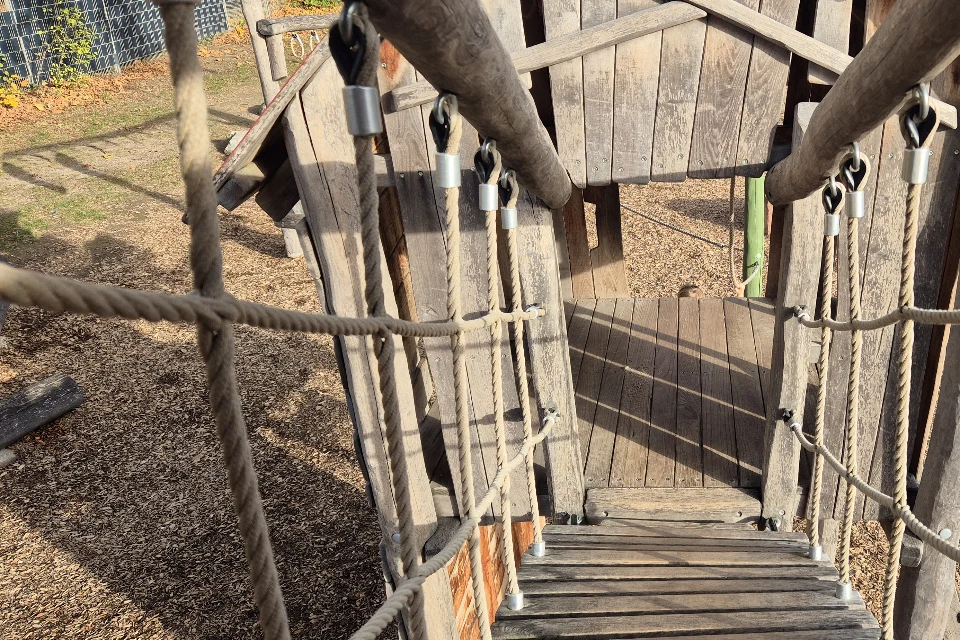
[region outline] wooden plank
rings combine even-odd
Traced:
[[[256,21],[256,30],[263,37],[275,36],[290,32],[301,31],[321,30],[328,29],[339,21],[339,14],[318,15],[288,16],[270,19],[261,19]]]
[[[755,633],[764,631],[785,633],[800,629],[810,630],[876,628],[876,621],[869,612],[862,610],[848,610],[818,611],[816,616],[811,616],[807,610],[783,611],[774,616],[765,611],[751,612],[678,613],[649,615],[639,618],[635,616],[619,616],[498,621],[495,626],[494,637],[521,640],[545,637],[557,638],[576,637],[606,638],[611,637],[648,637],[657,634],[678,635],[709,634],[728,631],[732,632],[748,630]]]
[[[514,55],[526,49],[526,43],[520,1],[516,0],[482,0],[483,6],[497,34],[509,54]],[[531,85],[531,79],[529,73],[521,72],[521,78],[525,87],[529,89]]]
[[[658,538],[647,536],[599,536],[584,535],[580,536],[561,536],[550,539],[550,549],[610,550],[632,550],[645,551],[668,550],[678,551],[689,550],[714,550],[718,552],[760,550],[799,552],[806,552],[808,548],[808,540],[766,540],[762,538],[742,540],[736,539],[688,538],[674,536]]]
[[[598,526],[613,527],[619,527],[625,529],[633,529],[637,528],[646,529],[650,527],[671,527],[687,529],[706,529],[733,530],[741,532],[757,530],[749,522],[740,522],[734,523],[713,521],[693,520],[688,521],[660,520],[656,519],[616,518],[611,517],[600,522]]]
[[[593,429],[591,435],[586,463],[584,480],[586,488],[608,486],[619,417],[622,390],[629,343],[634,305],[633,299],[623,298],[615,301],[615,305],[598,397]]]
[[[587,515],[591,522],[608,518],[635,518],[642,519],[733,522],[746,521],[759,515],[758,491],[728,487],[706,488],[646,488],[623,488],[591,489],[588,493],[586,507]]]
[[[656,339],[657,343],[654,368],[648,458],[645,481],[646,487],[673,487],[675,479],[677,388],[677,353],[678,303],[676,299],[666,298],[660,300]]]
[[[32,384],[0,401],[0,449],[16,442],[31,432],[55,420],[81,405],[84,399],[84,392],[71,377],[58,373]]]
[[[747,298],[728,298],[723,301],[727,332],[728,356],[736,431],[739,472],[741,486],[759,487],[763,453],[762,442],[765,426],[765,415],[750,314]]]
[[[782,522],[787,531],[792,529],[792,519],[785,515],[795,513],[800,453],[799,444],[791,431],[783,424],[781,407],[795,411],[795,419],[802,417],[807,385],[806,353],[810,338],[809,331],[793,319],[792,306],[809,303],[816,298],[822,236],[819,221],[823,211],[818,194],[794,203],[773,214],[783,216],[783,228],[778,295],[776,300],[770,383],[766,407],[766,431],[762,488],[764,518],[785,518]],[[812,103],[799,103],[795,118],[793,148],[798,149],[816,105]]]
[[[660,79],[657,105],[651,173],[651,179],[655,181],[682,181],[686,179],[694,122],[706,29],[706,18],[665,29],[662,35]]]
[[[754,541],[790,541],[806,543],[808,537],[802,532],[783,532],[761,531],[749,527],[743,528],[725,528],[681,526],[645,521],[637,521],[631,526],[618,526],[590,527],[586,529],[563,526],[548,526],[543,533],[546,539],[589,539],[601,537],[622,540],[633,540],[639,538],[662,538],[692,540],[706,539],[717,540],[732,540],[746,543]]]
[[[612,299],[597,300],[581,364],[576,389],[576,410],[580,445],[585,461],[589,459],[589,451],[604,367],[612,322],[616,304]]]
[[[805,610],[817,616],[822,610],[843,609],[862,609],[863,604],[859,597],[848,602],[838,599],[836,595],[819,591],[804,591],[800,592],[766,593],[762,597],[750,592],[740,593],[658,595],[653,597],[641,595],[619,594],[615,597],[593,596],[566,597],[562,596],[543,596],[533,599],[521,609],[514,611],[505,606],[500,607],[497,620],[507,621],[537,618],[596,616],[673,614],[679,611],[697,611],[704,615],[715,612],[738,611],[772,611]]]
[[[744,486],[743,481],[753,477],[738,478],[738,444],[732,400],[731,382],[728,357],[723,301],[716,298],[705,298],[700,300],[701,320],[701,382],[703,409],[703,473],[705,486]]]
[[[569,263],[571,275],[571,282],[572,294],[574,298],[596,298],[592,262],[585,220],[583,194],[580,188],[576,187],[572,190],[571,197],[562,210]]]
[[[748,302],[750,310],[761,385],[763,393],[764,404],[766,408],[770,382],[770,367],[772,355],[773,330],[774,322],[774,303],[768,298],[750,298]]]
[[[755,38],[748,71],[742,118],[737,149],[736,164],[736,175],[755,177],[762,175],[771,156],[775,130],[782,116],[786,97],[786,88],[790,62],[790,52],[763,38]],[[800,0],[761,0],[760,14],[786,26],[792,28],[796,25]],[[830,3],[835,0],[823,0]]]
[[[251,29],[250,38],[254,54],[256,65],[264,99],[268,104],[279,91],[280,86],[273,77],[270,67],[270,59],[268,55],[266,41]],[[264,4],[259,0],[241,0],[241,9],[245,22],[249,25],[255,25],[264,18]]]
[[[782,566],[807,566],[813,563],[803,552],[757,551],[732,550],[721,552],[714,550],[701,551],[695,550],[668,551],[610,550],[575,549],[555,549],[545,556],[539,557],[529,555],[524,558],[525,565],[533,566],[542,565],[593,566],[613,565],[622,566],[713,566],[728,567],[757,566],[777,567]]]
[[[668,580],[688,580],[699,581],[708,579],[767,580],[772,577],[769,567],[754,566],[637,566],[625,565],[591,566],[535,565],[526,564],[526,559],[518,577],[524,585],[537,581],[556,580],[574,581],[601,580],[647,580],[651,581]],[[776,567],[776,579],[817,579],[828,583],[837,581],[838,574],[837,569],[828,563],[819,563],[815,566],[805,565]]]
[[[577,435],[576,408],[567,337],[554,244],[551,211],[533,197],[527,195],[518,202],[518,213],[525,222],[518,230],[519,259],[523,298],[528,303],[539,302],[545,310],[545,316],[528,323],[526,334],[533,384],[532,390],[538,406],[543,410],[553,407],[560,413],[546,441],[545,450],[554,521],[564,521],[565,517],[583,514],[583,463]]]
[[[612,179],[618,183],[646,184],[650,179],[650,170],[653,147],[653,136],[658,92],[662,30],[619,44],[616,48],[614,91],[614,114]],[[619,0],[617,8],[618,18],[658,6],[654,0]]]
[[[699,298],[683,298],[678,300],[679,308],[677,396],[677,445],[675,487],[703,487],[702,431],[701,420],[700,308]]]
[[[593,299],[582,299],[575,302],[575,309],[569,322],[568,334],[572,380],[575,388],[578,388],[579,376],[585,352],[591,324],[597,300]]]
[[[712,16],[707,18],[707,28],[688,171],[689,176],[703,178],[720,178],[732,176],[736,160],[737,144],[753,38],[750,34],[721,19]],[[743,5],[755,11],[759,8],[759,0],[737,0]]]
[[[610,184],[611,179],[614,91],[615,47],[609,48],[583,55],[583,73],[586,158],[587,170],[587,184],[600,186]],[[589,28],[614,20],[616,16],[616,3],[604,0],[581,0],[581,28]]]
[[[843,53],[849,53],[849,42],[851,19],[853,8],[853,0],[817,0],[813,37],[817,40]],[[815,64],[810,64],[808,72],[808,81],[813,84],[834,85],[839,75]]]
[[[582,59],[575,59],[551,67],[549,71],[554,114],[557,149],[563,165],[567,170],[574,185],[580,188],[587,186],[586,143],[584,117],[584,84]],[[544,0],[543,7],[545,34],[547,42],[565,36],[579,32],[581,28],[581,0]]]
[[[744,579],[729,578],[725,579],[681,580],[591,580],[523,582],[523,590],[526,595],[640,595],[653,596],[691,594],[718,594],[737,593],[741,594],[779,592],[783,593],[804,592],[835,592],[835,586],[825,580],[811,579]]]
[[[659,302],[654,299],[637,299],[634,303],[634,310],[623,386],[619,419],[611,469],[610,486],[617,487],[643,486],[645,480],[650,424],[650,412],[653,387],[653,375],[656,346],[656,332]]]
[[[555,248],[558,258],[558,266],[560,275],[562,296],[565,301],[574,299],[570,262],[565,229],[565,211],[570,202],[575,200],[574,196],[579,190],[574,187],[571,198],[563,208],[552,210],[553,227],[555,238]],[[505,294],[509,297],[509,282],[503,282]],[[502,242],[498,245],[502,253],[504,246]],[[507,261],[500,259],[501,266]]]
[[[604,187],[588,188],[584,193],[585,200],[595,204],[595,215],[598,246],[590,250],[595,294],[599,298],[629,297],[629,287],[627,282],[623,246],[619,189],[615,183]]]

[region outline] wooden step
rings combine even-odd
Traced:
[[[761,509],[758,490],[729,487],[703,488],[659,488],[642,487],[638,488],[597,488],[588,490],[585,508],[587,522],[596,523],[609,518],[623,519],[739,523],[759,520]]]
[[[522,581],[522,590],[527,596],[538,595],[601,595],[605,594],[644,595],[751,593],[816,591],[835,594],[834,581],[816,578],[786,578],[779,576],[767,578],[762,577],[746,578],[729,577],[702,579],[671,579],[649,580],[635,579],[597,580],[558,580]]]
[[[828,563],[819,563],[815,565],[779,566],[774,570],[766,566],[680,566],[664,564],[657,566],[610,565],[604,566],[569,566],[561,564],[544,564],[534,565],[528,561],[529,557],[524,556],[522,568],[518,575],[520,581],[553,580],[619,580],[724,579],[728,578],[759,579],[769,578],[773,576],[783,578],[811,578],[829,581],[838,579],[837,569]]]
[[[634,526],[569,526],[551,525],[544,530],[544,537],[551,540],[572,539],[597,539],[602,537],[625,540],[645,537],[658,538],[671,538],[697,540],[706,539],[722,539],[746,541],[755,540],[797,541],[807,545],[807,535],[799,532],[781,532],[763,531],[747,528],[680,527],[657,524],[649,524],[644,521],[636,521]]]
[[[557,565],[572,566],[576,565],[597,566],[694,566],[727,567],[760,566],[771,567],[811,565],[805,551],[765,549],[761,551],[753,551],[746,549],[716,547],[703,549],[663,550],[637,548],[621,549],[554,549],[542,557],[535,557],[528,553],[522,559],[523,564],[532,567],[547,565]],[[825,561],[817,564],[829,564]]]
[[[750,522],[727,523],[721,522],[688,521],[678,520],[661,520],[649,518],[639,519],[610,517],[591,524],[607,527],[643,528],[654,526],[691,529],[696,530],[711,529],[745,531],[749,530],[757,531],[756,527]]]

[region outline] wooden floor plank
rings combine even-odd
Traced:
[[[599,522],[609,517],[682,521],[683,520],[725,522],[738,522],[758,519],[760,514],[759,490],[732,487],[682,488],[644,488],[597,488],[588,490],[585,505],[586,518],[590,522]]]
[[[767,566],[635,566],[627,565],[605,566],[589,566],[535,565],[527,564],[527,556],[518,577],[521,582],[549,580],[642,580],[653,581],[666,580],[755,579],[759,580],[768,579],[773,575],[779,579],[792,579],[809,578],[831,583],[837,580],[838,572],[832,565],[820,563],[813,567],[801,565],[791,566],[777,566],[774,572]]]
[[[575,382],[576,408],[581,449],[585,461],[589,458],[589,446],[595,417],[612,321],[615,309],[615,299],[601,299],[597,301],[583,354],[579,377]]]
[[[622,390],[633,316],[634,300],[630,298],[616,299],[614,315],[611,325],[590,444],[586,462],[584,481],[586,488],[609,486],[610,471],[616,437]]]
[[[569,322],[568,335],[568,341],[570,350],[571,372],[575,389],[578,383],[579,374],[590,326],[596,303],[595,299],[582,299],[577,301],[575,309]]]
[[[764,536],[745,538],[713,538],[670,536],[613,536],[583,534],[575,536],[569,535],[561,536],[545,535],[544,539],[549,541],[551,548],[582,549],[614,548],[633,549],[656,548],[674,548],[678,549],[703,547],[737,549],[784,549],[804,551],[808,550],[808,542],[804,539],[768,539]]]
[[[778,577],[769,579],[738,579],[734,578],[716,579],[672,580],[552,580],[523,582],[523,592],[527,595],[629,595],[713,594],[726,593],[769,593],[774,592],[789,593],[810,591],[825,592],[835,596],[835,584],[830,581],[810,578],[788,579]]]
[[[700,322],[701,336],[701,386],[703,409],[703,457],[705,486],[738,486],[736,441],[728,362],[725,326],[722,300],[717,298],[705,298],[700,300],[701,314]]]
[[[684,523],[664,524],[646,521],[637,521],[634,526],[621,526],[591,527],[584,529],[580,527],[560,525],[549,525],[543,529],[544,538],[578,538],[584,536],[596,537],[601,536],[626,539],[640,537],[666,538],[664,537],[725,539],[744,540],[789,540],[807,542],[806,533],[796,532],[783,532],[761,531],[748,527],[720,528],[704,525],[694,526],[679,526]]]
[[[761,480],[765,418],[755,343],[749,306],[746,298],[728,298],[723,301],[727,334],[728,356],[737,444],[740,486],[749,487],[759,487]]]
[[[653,386],[653,376],[656,342],[656,330],[658,315],[658,301],[654,299],[637,299],[635,303],[627,361],[623,384],[620,413],[611,469],[610,486],[630,487],[643,485],[645,481],[650,424],[650,411]]]
[[[659,301],[659,313],[657,327],[657,343],[654,370],[654,382],[652,400],[648,459],[645,486],[656,487],[670,487],[674,486],[676,449],[677,373],[677,352],[678,304],[676,299],[666,298]]]
[[[806,611],[781,611],[775,616],[766,611],[752,612],[718,612],[710,614],[691,613],[663,614],[643,616],[619,616],[575,618],[563,618],[499,621],[494,626],[493,635],[498,638],[519,640],[531,638],[595,637],[640,638],[664,634],[687,635],[742,631],[787,633],[796,630],[852,629],[876,627],[876,621],[869,612],[854,610],[822,610],[813,615]]]
[[[703,487],[701,410],[700,361],[700,312],[699,299],[690,297],[679,299],[679,310],[676,425],[677,433],[675,487]]]
[[[717,550],[645,551],[634,549],[623,550],[603,549],[599,550],[587,549],[554,549],[543,557],[527,556],[523,560],[532,566],[561,564],[570,565],[603,566],[695,566],[728,567],[759,566],[771,567],[788,566],[805,566],[811,562],[804,552],[757,551],[721,551]]]
[[[711,613],[731,611],[741,612],[748,611],[808,611],[811,618],[815,618],[825,610],[863,609],[863,604],[859,597],[848,601],[838,599],[834,593],[819,591],[779,593],[738,593],[658,595],[654,596],[629,594],[578,596],[542,596],[525,600],[524,609],[512,610],[503,604],[497,614],[497,619],[503,621],[528,619],[535,618],[541,620],[559,617],[674,614],[682,612],[688,614],[697,613],[706,617]]]
[[[812,630],[791,631],[789,635],[790,640],[878,640],[880,632],[878,628],[862,628],[852,629],[847,628],[831,630]],[[779,630],[770,632],[723,634],[718,635],[712,633],[708,636],[708,640],[782,640],[783,635]],[[646,636],[647,640],[676,640],[676,636]]]
[[[746,530],[757,531],[749,522],[708,522],[692,520],[686,521],[669,520],[650,518],[637,519],[628,517],[624,518],[611,516],[598,523],[601,526],[619,528],[646,530],[650,527],[659,527],[682,528],[732,530],[742,531]]]
[[[759,369],[764,406],[766,406],[766,397],[769,392],[774,322],[774,304],[769,298],[749,298],[749,304],[754,335],[754,341]]]

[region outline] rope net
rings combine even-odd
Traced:
[[[174,92],[181,171],[185,185],[186,217],[190,230],[190,258],[194,291],[184,296],[92,284],[0,265],[0,299],[21,306],[110,317],[195,324],[207,372],[207,384],[263,632],[266,640],[287,640],[291,636],[240,403],[234,363],[233,323],[266,329],[347,336],[369,336],[377,363],[377,379],[388,466],[397,514],[402,575],[397,589],[352,637],[356,640],[373,640],[402,612],[412,639],[428,637],[422,590],[426,578],[442,569],[468,543],[477,616],[484,640],[490,637],[479,533],[480,518],[499,500],[504,534],[497,543],[506,569],[507,601],[522,606],[511,537],[510,473],[524,465],[534,527],[534,544],[543,546],[534,475],[534,448],[548,436],[558,413],[546,407],[540,431],[534,436],[525,361],[523,323],[546,315],[538,305],[523,311],[515,227],[507,231],[507,255],[512,287],[511,311],[499,309],[499,267],[497,257],[496,202],[485,212],[487,223],[488,310],[484,316],[465,321],[460,310],[459,165],[455,166],[457,185],[446,185],[446,228],[448,321],[415,323],[387,315],[382,277],[377,185],[373,151],[374,130],[353,131],[357,169],[367,317],[352,318],[296,312],[236,299],[224,290],[217,197],[213,184],[202,68],[198,60],[193,0],[155,0],[163,20]],[[464,508],[460,527],[439,553],[423,563],[415,526],[394,365],[396,337],[449,337],[453,353],[459,460]],[[489,329],[498,471],[478,503],[474,493],[466,386],[465,333]],[[507,458],[502,385],[501,338],[504,323],[511,325],[516,342],[515,367],[523,420],[523,444],[515,457]],[[365,42],[350,71],[346,89],[375,89],[380,38],[361,7],[353,15],[353,37]],[[449,131],[438,151],[458,154],[462,124],[454,106],[441,114]],[[493,162],[487,182],[495,186],[503,173],[499,155],[493,150],[486,152]],[[514,179],[507,181],[507,206],[514,208],[520,192]],[[341,34],[334,28],[331,47]]]
[[[907,467],[911,370],[915,321],[930,324],[960,324],[960,310],[921,309],[914,306],[914,273],[921,191],[927,177],[923,154],[928,154],[940,118],[929,104],[929,93],[923,85],[915,89],[915,98],[902,117],[906,145],[903,178],[908,184],[902,250],[898,308],[881,317],[865,320],[860,319],[860,260],[858,242],[859,218],[863,216],[863,186],[870,168],[867,159],[861,156],[858,145],[841,160],[839,171],[841,187],[834,176],[823,192],[825,217],[821,272],[819,317],[813,320],[805,307],[795,307],[794,316],[804,327],[820,329],[821,342],[818,363],[818,387],[813,437],[808,436],[790,412],[785,412],[784,419],[804,449],[815,454],[810,483],[809,520],[810,557],[819,560],[822,549],[818,530],[824,461],[836,470],[845,483],[843,520],[840,529],[838,598],[848,599],[853,596],[850,568],[850,553],[854,508],[858,490],[893,514],[883,592],[882,637],[886,640],[894,640],[894,608],[904,532],[908,528],[923,542],[954,561],[960,561],[960,549],[918,520],[907,504]],[[898,324],[897,373],[897,418],[893,464],[894,492],[888,495],[872,487],[857,474],[860,369],[863,331],[879,329]],[[843,462],[823,445],[831,337],[834,331],[847,331],[852,334],[848,383]],[[831,319],[831,301],[834,283],[833,266],[835,257],[834,242],[840,231],[839,215],[841,204],[847,215],[846,252],[850,306],[848,322]]]

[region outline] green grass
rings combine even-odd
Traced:
[[[45,232],[56,227],[88,224],[104,220],[108,217],[104,212],[105,205],[109,205],[121,199],[122,193],[118,187],[98,185],[98,190],[94,193],[79,192],[65,195],[55,194],[37,189],[29,200],[29,204],[17,211],[0,210],[0,251],[8,252],[29,244],[37,239]]]

